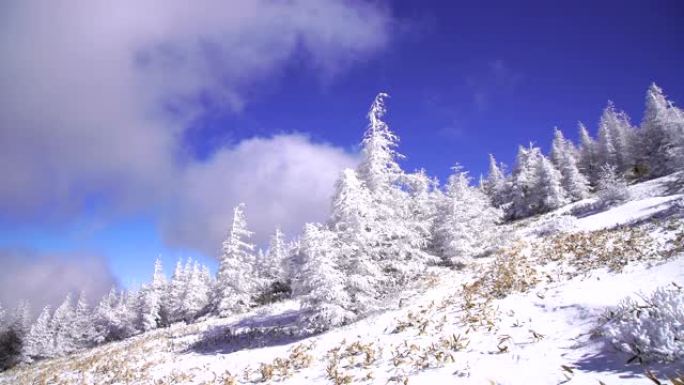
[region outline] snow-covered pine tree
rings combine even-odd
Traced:
[[[137,293],[136,309],[135,307],[136,317],[135,328],[143,332],[155,329],[159,326],[161,320],[160,311],[160,300],[157,290],[151,285],[144,284]]]
[[[562,175],[554,166],[550,160],[544,156],[540,154],[538,158],[537,171],[538,175],[537,180],[537,185],[534,190],[537,212],[544,212],[553,210],[567,203],[568,201],[566,192],[562,185]]]
[[[155,292],[157,300],[157,307],[158,311],[155,315],[157,319],[157,326],[164,326],[169,324],[169,314],[168,302],[169,284],[165,274],[161,257],[160,256],[155,260],[153,277],[151,285],[152,290]]]
[[[307,328],[313,331],[320,331],[343,324],[354,318],[354,313],[349,310],[351,303],[348,290],[346,290],[346,277],[338,264],[339,258],[336,252],[338,250],[335,233],[317,224],[307,223],[301,241],[301,251],[303,258],[302,269],[299,280],[295,282],[294,289],[296,295],[301,295],[304,306],[307,310],[304,321]]]
[[[379,254],[376,249],[379,244],[378,235],[376,231],[375,212],[376,207],[370,192],[357,176],[357,172],[351,169],[344,169],[336,185],[336,191],[332,201],[332,212],[329,224],[337,239],[337,258],[339,258],[339,268],[350,277],[347,289],[349,295],[357,305],[354,309],[360,313],[370,310],[375,306],[379,290],[385,283],[386,278],[383,274],[379,264],[380,260]],[[300,245],[301,264],[304,264],[306,247],[311,247],[313,243],[305,243],[301,238]],[[318,234],[319,228],[311,224],[308,228],[312,237]],[[306,279],[301,271],[298,275],[301,279]]]
[[[551,153],[551,160],[556,167],[560,171],[562,178],[561,183],[568,196],[571,201],[575,201],[583,199],[587,197],[589,193],[589,182],[585,176],[580,172],[577,164],[576,153],[571,146],[571,143],[565,139],[561,131],[557,127],[555,130]]]
[[[362,160],[357,170],[358,178],[369,192],[373,205],[373,216],[370,220],[369,233],[370,244],[367,250],[371,258],[389,278],[386,282],[392,286],[402,285],[421,271],[432,258],[424,249],[428,244],[419,230],[410,224],[411,206],[411,197],[402,184],[404,175],[396,160],[404,157],[395,150],[399,140],[383,119],[386,112],[385,101],[388,95],[380,92],[375,99],[369,111],[369,125],[362,142]]]
[[[531,146],[529,148],[519,147],[514,168],[511,176],[510,199],[510,204],[508,205],[507,216],[512,219],[517,219],[526,217],[535,214],[538,210],[535,190],[539,184],[538,181],[538,160],[541,155],[539,149]]]
[[[503,164],[498,164],[493,154],[489,154],[489,170],[488,175],[482,184],[482,188],[489,198],[492,203],[495,207],[500,207],[507,203],[508,193],[508,182],[506,179],[504,172],[505,169]]]
[[[668,123],[670,119],[669,103],[663,93],[662,89],[653,82],[646,93],[646,107],[639,134],[639,154],[638,161],[641,166],[646,168],[649,176],[655,177],[664,175],[671,171],[670,150],[671,145],[670,136],[668,130]]]
[[[44,307],[37,320],[31,326],[26,338],[24,349],[24,353],[28,360],[29,360],[53,357],[55,355],[54,348],[54,333],[52,321],[52,315],[50,306]]]
[[[669,156],[670,168],[674,170],[684,170],[684,111],[670,104],[670,122],[668,126],[668,130],[670,142],[669,150]]]
[[[598,173],[600,166],[597,157],[596,143],[589,133],[584,124],[580,122],[578,126],[580,142],[578,163],[578,167],[580,170],[589,181],[592,186],[595,186],[598,179]]]
[[[96,331],[94,325],[93,313],[88,305],[86,298],[85,293],[81,292],[78,298],[75,309],[74,318],[70,332],[77,350],[89,348],[96,344]]]
[[[501,210],[493,207],[483,191],[470,185],[470,179],[467,172],[462,171],[457,165],[454,169],[455,173],[451,175],[445,188],[445,192],[438,206],[438,212],[434,228],[435,248],[441,257],[447,262],[454,265],[462,265],[470,258],[482,254],[496,237],[496,224],[501,220],[502,214]]]
[[[207,283],[203,274],[202,268],[198,262],[194,262],[189,273],[184,297],[184,302],[183,307],[185,315],[185,321],[189,323],[195,319],[203,315],[209,304],[209,296],[210,288]]]
[[[608,164],[617,167],[617,157],[616,150],[614,146],[614,142],[613,133],[607,122],[604,121],[605,116],[603,116],[599,124],[598,137],[596,148],[597,159],[600,164]]]
[[[287,246],[285,240],[285,236],[279,227],[276,228],[270,240],[268,249],[266,253],[266,258],[263,264],[262,268],[265,273],[264,275],[271,281],[285,281],[285,273],[283,267],[283,263],[287,257]]]
[[[183,305],[186,286],[187,286],[188,274],[181,260],[178,260],[176,264],[170,283],[168,285],[168,289],[165,302],[165,307],[167,311],[168,322],[171,323],[179,321],[185,318]]]
[[[624,173],[633,170],[636,162],[635,146],[634,142],[636,130],[631,125],[629,117],[625,112],[616,110],[612,102],[609,102],[603,113],[599,123],[599,127],[605,127],[609,134],[615,154],[614,159],[618,172]]]
[[[600,176],[597,188],[597,193],[602,202],[606,204],[622,201],[629,197],[629,192],[625,178],[619,173],[614,165],[605,164],[601,168],[599,175]]]
[[[255,294],[258,287],[254,269],[255,258],[254,253],[254,245],[248,242],[253,232],[248,230],[244,211],[244,203],[235,207],[231,229],[228,237],[223,244],[223,253],[220,258],[217,279],[216,308],[220,316],[226,316],[233,313],[243,311],[252,306]]]
[[[72,335],[72,326],[75,319],[75,311],[71,294],[69,293],[59,307],[57,307],[52,317],[51,326],[53,333],[54,342],[53,351],[55,355],[60,356],[76,351],[76,345]]]
[[[112,330],[114,322],[114,317],[115,317],[113,308],[116,301],[116,289],[112,288],[107,295],[102,297],[96,306],[93,312],[93,323],[95,330],[95,343],[99,344],[112,340]]]

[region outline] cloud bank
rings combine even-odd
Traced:
[[[219,150],[205,162],[189,158],[180,139],[188,124],[210,107],[237,112],[258,98],[260,85],[270,84],[293,59],[324,81],[331,81],[357,62],[383,49],[388,44],[391,16],[387,9],[372,2],[336,0],[302,0],[282,1],[246,0],[185,2],[181,0],[57,1],[10,0],[0,4],[0,129],[0,219],[25,223],[70,221],[87,208],[107,217],[154,208],[165,239],[172,244],[212,253],[227,229],[230,206],[246,200],[253,230],[266,234],[278,223],[292,234],[305,221],[323,218],[334,181],[340,169],[354,163],[354,156],[330,145],[318,143],[296,134],[250,139]]]
[[[57,306],[63,301],[67,293],[78,295],[80,291],[84,291],[91,304],[109,291],[116,283],[104,259],[100,257],[87,255],[68,256],[53,254],[43,254],[24,249],[6,249],[0,249],[0,260],[2,264],[0,271],[0,302],[5,309],[13,309],[20,300],[28,300],[35,315],[46,305]]]

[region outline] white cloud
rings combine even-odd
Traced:
[[[293,57],[306,58],[302,64],[326,81],[387,45],[391,18],[387,10],[371,2],[336,0],[304,0],[282,1],[252,0],[211,0],[188,2],[180,0],[116,1],[99,0],[47,2],[27,0],[10,0],[0,4],[0,123],[0,211],[7,220],[68,220],[96,202],[109,213],[153,207],[162,210],[162,222],[168,239],[185,246],[207,248],[204,244],[215,239],[222,222],[214,216],[238,199],[247,201],[256,227],[265,226],[260,209],[288,228],[301,221],[321,217],[322,197],[328,195],[338,168],[350,163],[350,157],[328,145],[316,144],[298,136],[254,139],[217,152],[206,165],[185,157],[179,138],[188,121],[201,113],[204,104],[237,112],[258,96],[259,86],[273,80]],[[261,170],[252,175],[240,167],[242,163]],[[199,229],[209,223],[209,237],[204,240]],[[287,174],[300,179],[292,183],[283,179]],[[310,160],[287,148],[310,155]],[[273,167],[284,169],[284,174],[274,173]],[[176,219],[187,221],[181,224],[169,222]],[[217,189],[207,192],[196,186]]]
[[[356,159],[338,148],[323,144],[313,143],[303,135],[281,135],[270,138],[257,138],[244,141],[234,148],[219,151],[207,162],[190,167],[181,181],[176,195],[170,201],[173,207],[163,211],[165,215],[162,219],[162,229],[166,242],[178,245],[193,245],[212,257],[217,254],[230,226],[233,206],[241,202],[246,203],[246,213],[250,229],[255,232],[254,241],[264,244],[277,224],[289,236],[299,233],[303,221],[323,221],[328,212],[334,183],[343,168],[354,166]]]
[[[0,260],[2,264],[0,271],[0,302],[4,308],[11,309],[21,300],[29,300],[33,311],[37,313],[45,305],[57,306],[62,302],[68,292],[77,295],[83,289],[92,304],[112,288],[116,283],[112,274],[103,258],[89,255],[71,255],[45,254],[23,249],[0,249]]]

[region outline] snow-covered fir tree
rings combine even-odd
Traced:
[[[265,254],[265,258],[259,267],[263,274],[271,283],[275,281],[284,281],[285,279],[284,262],[287,257],[287,245],[285,240],[285,236],[279,227],[277,227],[270,239],[269,246]]]
[[[52,319],[52,313],[50,307],[45,306],[36,321],[32,325],[26,337],[24,349],[24,354],[29,360],[52,357],[55,355],[54,348],[54,334]]]
[[[583,174],[589,181],[592,186],[595,186],[596,182],[598,179],[598,174],[600,166],[597,156],[597,152],[596,143],[589,133],[585,125],[580,122],[578,126],[580,143],[579,150],[578,167]]]
[[[350,297],[346,285],[346,277],[339,265],[339,257],[336,253],[338,249],[335,233],[320,225],[310,223],[305,225],[304,232],[301,241],[301,251],[303,258],[301,279],[296,282],[294,289],[296,295],[302,296],[302,301],[306,310],[305,322],[307,327],[316,332],[340,325],[354,318],[355,314],[349,310],[352,306]]]
[[[439,203],[437,216],[434,228],[435,248],[441,257],[447,262],[454,265],[464,264],[469,258],[482,254],[491,245],[497,234],[495,230],[496,224],[501,220],[502,214],[501,210],[493,207],[484,192],[478,188],[471,186],[467,172],[462,171],[457,165],[454,174],[450,176],[443,197]]]
[[[553,210],[560,207],[568,202],[567,195],[562,185],[562,175],[553,165],[549,159],[542,155],[537,158],[537,171],[538,175],[537,180],[537,185],[534,190],[537,212],[545,212]]]
[[[368,189],[372,202],[373,210],[369,228],[369,239],[371,243],[367,251],[371,259],[380,265],[381,270],[386,271],[389,285],[400,285],[422,271],[426,263],[430,262],[432,258],[425,250],[428,245],[428,240],[424,238],[420,229],[410,224],[411,208],[411,196],[402,185],[404,174],[396,161],[404,156],[395,151],[399,140],[383,119],[386,112],[385,101],[388,95],[380,92],[373,102],[368,115],[369,125],[362,142],[362,160],[357,170],[357,175],[363,186]]]
[[[185,291],[183,298],[183,305],[184,321],[189,322],[204,314],[209,305],[210,297],[210,287],[204,275],[203,270],[198,262],[194,262],[192,266],[187,273],[187,279]]]
[[[74,314],[74,320],[71,329],[71,334],[76,350],[79,350],[89,348],[96,344],[96,331],[94,325],[93,314],[87,302],[86,297],[84,292],[81,292],[76,303]]]
[[[166,295],[165,306],[169,323],[180,321],[185,317],[183,306],[185,292],[188,278],[186,268],[180,259],[176,264],[170,283],[168,285],[168,290]]]
[[[616,110],[612,102],[609,102],[603,112],[599,124],[600,141],[599,150],[608,153],[599,155],[599,160],[604,163],[614,164],[619,172],[624,173],[632,170],[636,164],[636,158],[634,142],[636,132],[632,126],[629,118],[624,112]],[[608,154],[611,150],[615,152],[612,154]],[[604,140],[610,143],[603,143]],[[602,135],[601,132],[607,133]]]
[[[517,153],[515,166],[511,176],[510,199],[507,212],[508,217],[512,219],[523,218],[535,214],[537,209],[535,197],[535,190],[539,184],[538,181],[538,166],[541,155],[539,149],[531,146],[527,148],[520,146]]]
[[[161,299],[158,295],[158,293],[152,285],[143,285],[138,292],[135,313],[136,311],[136,319],[135,328],[143,332],[157,328],[161,322],[160,307],[161,309]]]
[[[483,191],[486,193],[492,203],[496,207],[500,207],[505,204],[508,200],[509,191],[508,190],[509,185],[504,172],[505,169],[503,164],[498,164],[493,154],[489,154],[489,169],[487,177],[482,184]]]
[[[73,338],[72,327],[75,320],[75,310],[71,294],[67,294],[66,298],[59,307],[57,307],[52,317],[51,324],[51,328],[53,333],[54,343],[54,354],[59,356],[70,353],[76,350],[75,342]]]
[[[673,145],[672,138],[670,131],[671,126],[670,124],[673,114],[670,108],[671,104],[666,98],[661,88],[654,83],[649,88],[646,95],[646,107],[639,134],[639,162],[647,169],[646,172],[649,176],[653,177],[665,175],[672,170],[672,153],[671,149]]]
[[[228,237],[223,244],[223,252],[220,258],[216,286],[216,308],[219,314],[224,316],[237,312],[243,311],[252,306],[255,292],[258,288],[258,284],[254,270],[255,257],[254,252],[254,245],[249,242],[252,232],[248,230],[244,210],[244,203],[234,207],[232,226]]]
[[[563,188],[566,192],[569,199],[575,201],[586,198],[589,194],[589,181],[579,170],[577,165],[576,154],[569,141],[565,139],[561,131],[556,128],[555,130],[551,153],[551,160],[556,168],[560,171],[562,179],[561,183]]]

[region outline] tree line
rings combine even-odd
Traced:
[[[475,186],[466,171],[457,165],[444,185],[421,170],[406,173],[397,163],[404,157],[397,151],[399,139],[385,121],[387,94],[376,95],[368,114],[368,126],[362,141],[362,162],[354,169],[343,170],[336,184],[329,217],[325,223],[306,223],[301,234],[289,241],[277,228],[266,250],[258,249],[252,242],[243,203],[234,208],[231,227],[223,244],[216,276],[212,276],[208,268],[194,261],[178,262],[171,278],[167,281],[160,259],[156,261],[151,282],[134,291],[112,290],[91,309],[82,295],[74,301],[70,294],[54,311],[47,306],[33,322],[27,303],[22,303],[9,316],[0,308],[0,368],[7,368],[18,363],[63,355],[179,322],[192,322],[204,316],[224,317],[244,312],[257,306],[291,298],[299,298],[302,308],[299,326],[306,332],[318,332],[350,322],[378,310],[431,266],[460,267],[471,258],[487,253],[497,246],[500,223],[546,212],[597,193],[604,201],[625,199],[627,183],[665,175],[684,168],[684,113],[667,100],[660,88],[653,84],[647,91],[645,114],[640,127],[633,127],[628,116],[609,102],[599,121],[597,138],[592,137],[584,125],[579,126],[579,144],[574,144],[556,128],[548,157],[536,146],[520,146],[511,174],[490,154],[489,175]]]

